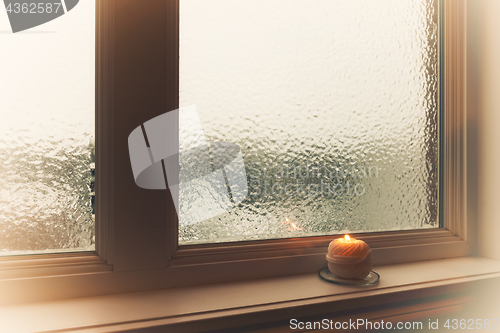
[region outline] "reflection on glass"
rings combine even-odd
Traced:
[[[241,147],[247,176],[248,196],[236,207],[224,213],[195,224],[186,217],[180,216],[179,240],[181,244],[206,243],[337,234],[347,232],[365,232],[438,227],[438,99],[438,43],[437,0],[316,0],[312,1],[294,0],[181,0],[180,5],[180,107],[195,104],[207,141],[236,143]]]
[[[54,20],[34,28],[15,34],[11,33],[8,19],[4,11],[0,16],[0,211],[0,254],[86,250],[94,249],[94,225],[93,206],[94,98],[95,76],[94,72],[95,46],[94,1],[81,1],[76,7],[66,14]]]

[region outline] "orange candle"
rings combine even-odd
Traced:
[[[370,272],[372,268],[371,251],[368,245],[364,241],[351,238],[346,234],[345,237],[336,239],[329,244],[328,251],[326,258],[328,262],[328,267],[331,273],[339,278],[348,279],[364,279]]]

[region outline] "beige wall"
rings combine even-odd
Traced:
[[[470,44],[477,46],[477,51],[472,53],[469,59],[479,70],[478,76],[470,79],[477,79],[477,90],[478,125],[479,158],[478,169],[478,219],[479,223],[478,234],[479,250],[482,255],[500,260],[500,18],[500,0],[468,0],[472,5],[477,7],[467,23],[476,36],[477,40],[469,40]]]

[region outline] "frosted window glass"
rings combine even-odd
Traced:
[[[94,1],[85,0],[59,18],[34,28],[14,34],[11,31],[6,11],[0,7],[0,254],[86,250],[94,250],[94,221],[92,203],[92,176],[94,149],[95,29],[95,14]]]
[[[437,0],[180,0],[180,107],[195,104],[207,141],[235,142],[242,148],[249,194],[240,204],[224,213],[198,223],[193,223],[180,215],[179,240],[181,244],[206,243],[337,234],[345,233],[432,228],[438,228],[438,29]]]

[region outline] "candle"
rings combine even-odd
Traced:
[[[371,251],[368,245],[364,241],[351,238],[346,234],[345,237],[336,239],[329,244],[328,251],[326,258],[328,262],[328,267],[331,273],[339,278],[348,279],[364,279],[370,272],[372,268],[371,261]]]

